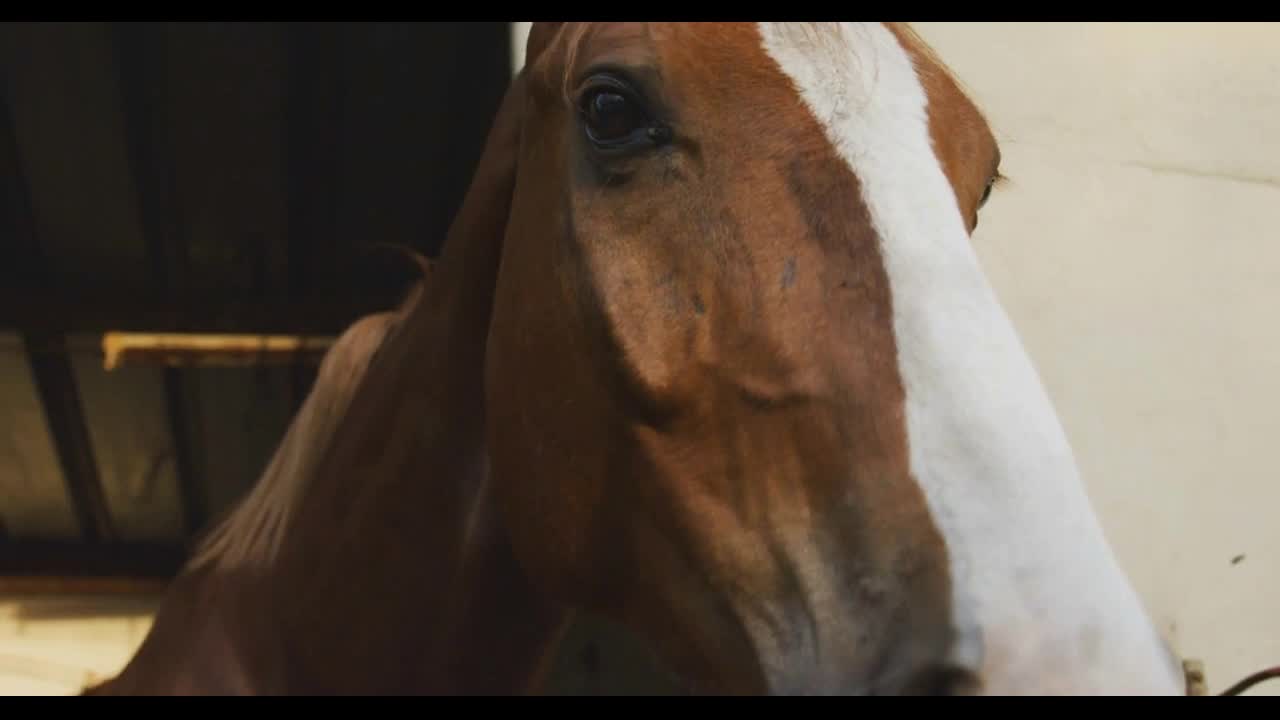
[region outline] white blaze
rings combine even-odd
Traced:
[[[963,638],[956,660],[979,662],[988,693],[1181,693],[1181,676],[1115,558],[1081,482],[1068,442],[1038,375],[980,267],[953,192],[932,146],[925,93],[909,56],[890,30],[877,23],[839,23],[819,31],[801,24],[760,23],[765,49],[788,75],[842,157],[858,177],[864,201],[879,236],[893,301],[894,327],[904,388],[911,467],[947,544],[953,572],[955,622]]]

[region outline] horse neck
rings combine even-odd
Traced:
[[[170,695],[332,693],[522,694],[537,691],[571,616],[564,609],[543,601],[519,568],[485,491],[477,498],[454,581],[441,584],[440,592],[402,618],[367,616],[347,621],[363,638],[362,648],[349,644],[352,637],[341,638],[349,653],[311,673],[284,670],[299,658],[306,662],[336,646],[330,633],[303,638],[274,622],[284,608],[271,604],[270,575],[241,576],[222,570],[205,569],[179,578],[171,589],[153,627],[139,651],[120,675],[84,691],[90,695]],[[366,644],[379,645],[380,638],[391,642],[370,654]],[[400,659],[418,655],[411,667],[399,667]]]
[[[286,691],[281,678],[279,659],[267,616],[260,612],[262,605],[253,600],[255,585],[250,574],[206,567],[184,572],[171,583],[161,603],[152,626],[137,651],[116,676],[81,691],[86,695],[223,695],[278,694]]]
[[[172,584],[141,648],[119,676],[91,690],[92,694],[277,694],[298,692],[519,693],[534,689],[568,616],[560,609],[540,601],[516,562],[492,501],[477,415],[465,399],[466,371],[439,352],[402,345],[413,338],[352,345],[353,327],[340,340],[254,492],[211,535],[204,550]],[[388,342],[389,372],[397,359],[429,358],[390,385],[333,371],[334,366],[366,375],[360,356],[349,367],[341,361],[350,353],[370,355],[379,342]],[[301,450],[333,444],[347,426],[325,422],[321,410],[357,414],[363,453],[341,453],[306,462],[296,459]],[[421,307],[413,302],[402,321],[449,348]],[[356,401],[394,386],[399,397]],[[279,509],[283,488],[299,495]],[[402,434],[406,427],[423,428],[423,434]]]
[[[375,450],[380,463],[326,473],[322,449],[335,444],[345,415],[360,394],[388,387],[374,381],[366,387],[367,370],[380,349],[393,359],[432,357],[441,353],[401,346],[414,338],[392,336],[395,325],[408,323],[427,338],[449,348],[451,338],[433,326],[432,316],[416,291],[403,313],[369,316],[347,329],[327,354],[310,393],[255,487],[209,535],[171,586],[138,653],[117,678],[95,689],[95,693],[287,693],[295,688],[378,688],[380,682],[399,689],[487,686],[499,691],[524,687],[517,652],[505,656],[507,685],[483,664],[451,652],[448,644],[469,636],[453,631],[453,622],[482,634],[500,623],[485,622],[487,607],[501,619],[525,617],[484,597],[483,588],[499,588],[498,602],[530,596],[493,520],[475,415],[463,393],[440,393],[446,377],[456,389],[470,384],[448,359],[409,374],[394,385],[428,401],[357,403],[357,412],[379,411],[363,419],[365,449]],[[423,436],[412,436],[372,449],[367,443],[396,435],[397,428],[424,427]],[[290,652],[304,656],[300,669],[286,678],[280,670]],[[406,656],[422,654],[420,663],[405,662]],[[308,656],[333,658],[334,662],[317,662]]]
[[[381,349],[335,433],[331,448],[315,469],[314,484],[301,499],[269,573],[260,577],[256,599],[275,619],[281,655],[290,669],[285,683],[290,692],[415,693],[491,692],[516,693],[528,689],[562,622],[562,614],[533,600],[534,595],[510,551],[490,499],[479,398],[481,375],[472,324],[454,322],[468,308],[454,306],[442,313],[431,291],[405,311],[399,330]]]
[[[345,331],[323,359],[315,383],[254,487],[200,542],[188,563],[169,585],[150,630],[136,654],[117,677],[93,689],[93,694],[126,693],[162,694],[179,693],[274,692],[281,689],[270,672],[276,642],[269,627],[254,626],[270,602],[264,590],[269,587],[278,551],[289,542],[299,498],[311,489],[318,451],[332,441],[336,422],[348,405],[375,352],[395,323],[395,314],[387,313],[364,317]]]
[[[569,610],[545,599],[535,588],[518,563],[487,483],[477,496],[471,511],[456,581],[450,586],[445,611],[439,622],[440,632],[428,665],[432,679],[428,691],[447,694],[519,694],[536,692],[542,687],[548,665],[573,616]]]
[[[350,688],[352,692],[521,692],[528,689],[565,619],[562,611],[540,604],[511,552],[489,491],[480,396],[482,357],[467,324],[452,321],[466,311],[423,313],[432,301],[429,293],[417,310],[409,310],[395,338],[384,347],[352,404],[303,504],[270,578],[272,608],[278,612],[294,685],[304,689]]]
[[[283,554],[279,574],[271,578],[273,611],[278,612],[285,654],[292,671],[288,682],[291,692],[327,692],[430,694],[522,694],[539,688],[544,669],[570,617],[566,610],[543,600],[517,562],[494,505],[482,464],[471,477],[477,485],[444,489],[432,482],[439,495],[451,496],[449,512],[432,513],[430,521],[419,520],[413,532],[379,534],[363,524],[354,531],[365,535],[357,552],[341,540],[346,532],[330,534],[331,541],[323,546],[298,534],[297,555]],[[360,516],[392,523],[412,522],[412,508],[428,500],[404,492],[399,503],[391,501],[392,492],[374,496]]]

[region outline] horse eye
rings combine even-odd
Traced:
[[[601,146],[615,146],[626,142],[648,127],[649,119],[637,102],[621,92],[609,89],[604,89],[590,93],[585,99],[584,113],[587,131],[592,141]]]
[[[978,207],[983,207],[989,199],[995,184],[995,180],[993,177],[986,185],[982,195],[978,204]]]

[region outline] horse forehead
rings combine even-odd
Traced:
[[[823,130],[845,124],[841,118],[878,105],[881,117],[924,117],[935,152],[929,158],[940,166],[962,206],[972,205],[978,190],[999,163],[999,152],[986,119],[927,44],[906,23],[773,22],[737,23],[580,23],[566,34],[578,63],[613,59],[652,67],[665,84],[677,86],[682,97],[700,97],[717,108],[716,118],[702,120],[721,126],[728,136],[741,129],[770,127],[790,139],[792,152],[821,153],[825,144],[877,142],[877,137],[831,136]],[[772,118],[741,116],[733,107],[745,99],[744,93],[766,103]],[[799,112],[818,122],[799,121]],[[831,146],[834,156],[846,154]],[[849,167],[856,177],[859,168]]]
[[[753,87],[786,84],[786,79],[776,75],[776,65],[766,50],[756,23],[613,22],[578,23],[565,31],[564,36],[571,48],[568,55],[580,64],[586,59],[620,60],[653,65],[665,83],[688,83],[698,91],[733,90],[745,77]],[[726,70],[732,70],[732,77],[726,75]]]
[[[831,73],[820,86],[829,93],[852,96],[878,91],[895,92],[902,88],[877,86],[875,69],[887,59],[885,54],[908,57],[916,87],[931,105],[968,104],[963,92],[940,92],[940,83],[934,81],[949,74],[924,41],[903,23],[780,22],[690,23],[598,22],[571,24],[564,34],[572,49],[570,56],[578,60],[603,56],[634,56],[663,65],[665,81],[679,83],[682,79],[701,80],[709,73],[721,83],[731,82],[719,73],[728,65],[747,72],[734,77],[749,77],[752,84],[783,86],[799,99],[803,92],[792,77],[776,72],[784,62],[782,53],[793,60],[799,58],[815,69]],[[857,87],[848,86],[853,78],[859,82]]]
[[[903,23],[758,23],[764,52],[781,68],[810,112],[846,157],[864,157],[871,153],[871,144],[899,141],[906,126],[915,127],[922,121],[927,129],[932,152],[915,155],[915,163],[924,160],[939,165],[967,216],[975,211],[976,194],[1000,165],[999,148],[984,115],[925,42]]]
[[[665,65],[678,65],[666,80],[678,83],[682,77],[709,88],[734,84],[722,97],[731,98],[741,90],[776,99],[780,93],[794,101],[783,104],[806,111],[824,128],[840,123],[841,116],[861,114],[874,106],[895,116],[925,115],[941,157],[963,153],[961,161],[983,166],[981,155],[997,152],[986,120],[931,48],[906,23],[796,22],[670,24],[646,27],[644,33],[631,33],[656,50]]]
[[[881,23],[802,23],[764,22],[757,25],[763,50],[789,78],[810,109],[825,126],[837,124],[843,119],[865,115],[868,111],[892,109],[896,113],[924,108],[928,102],[927,92],[917,70],[918,54],[913,55],[902,43],[902,36],[888,29]]]

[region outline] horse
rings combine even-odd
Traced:
[[[266,571],[249,574],[235,647],[248,648],[254,627],[269,639],[234,682],[200,681],[218,692],[535,692],[564,629],[579,612],[597,613],[645,638],[691,690],[710,694],[1182,694],[1183,674],[1109,545],[1042,381],[978,263],[971,237],[1000,177],[1000,150],[987,120],[944,64],[907,25],[899,23],[536,23],[462,208],[428,280],[379,347],[306,474]],[[168,662],[205,649],[170,647]]]

